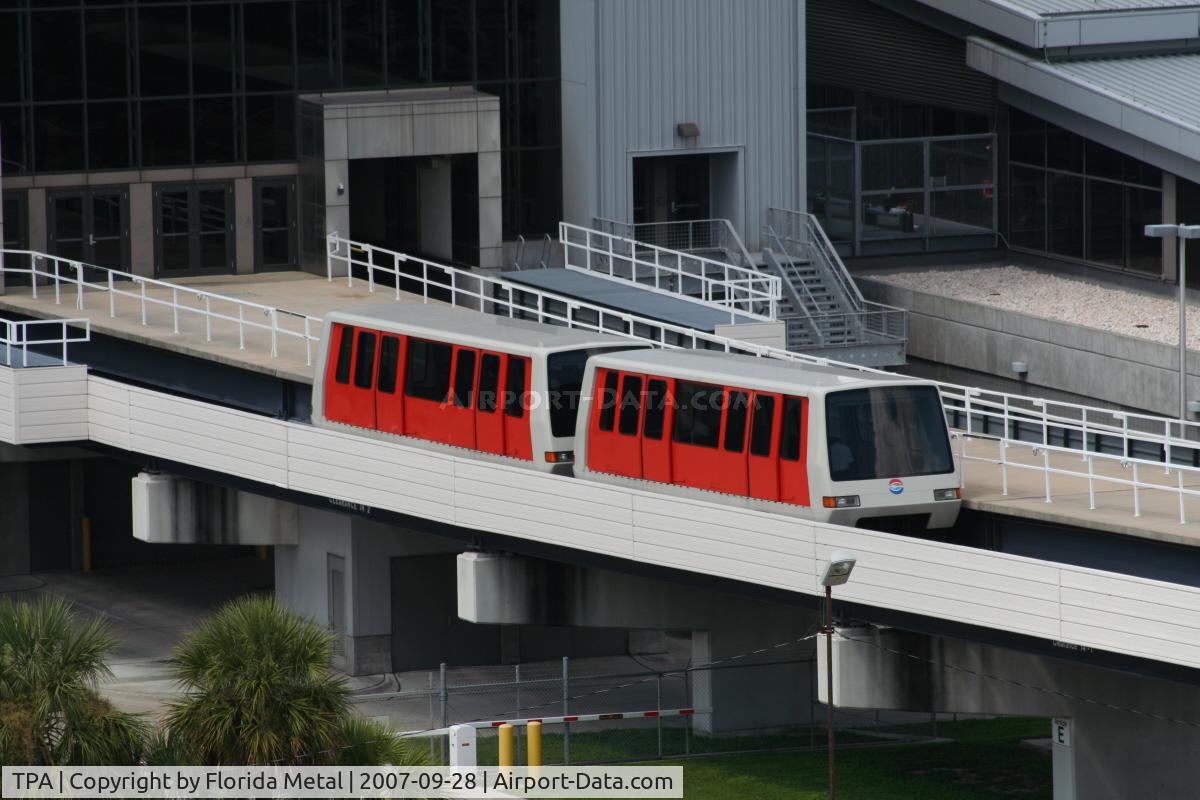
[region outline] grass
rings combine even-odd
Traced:
[[[999,718],[989,720],[939,721],[937,734],[952,741],[848,748],[837,752],[838,797],[844,800],[1013,800],[1048,800],[1052,796],[1050,758],[1020,746],[1021,739],[1046,737],[1049,725],[1043,718]],[[784,800],[818,800],[826,796],[826,753],[820,746],[816,751],[747,753],[688,759],[640,762],[649,765],[683,765],[685,796],[688,800]],[[657,752],[657,732],[652,729],[612,729],[600,732],[573,732],[571,738],[572,763],[624,761]],[[711,739],[692,736],[687,742],[692,754],[805,747],[824,744],[823,732],[804,729],[787,735]],[[562,763],[562,736],[549,734],[543,738],[546,764]],[[664,730],[664,753],[683,753],[683,730],[668,728]],[[496,764],[496,737],[487,735],[479,740],[480,764]],[[884,727],[885,732],[928,736],[929,724]],[[879,741],[869,736],[838,732],[839,745]]]
[[[1007,718],[939,723],[938,734],[954,740],[949,742],[842,750],[837,755],[837,796],[843,800],[993,800],[1000,798],[1019,798],[1023,800],[1049,800],[1052,796],[1050,759],[1045,755],[1019,746],[1020,739],[1045,737],[1049,726],[1042,718]],[[827,796],[826,754],[822,752],[735,755],[656,764],[681,764],[684,768],[684,792],[687,800],[715,800],[736,797],[740,800],[818,800]]]

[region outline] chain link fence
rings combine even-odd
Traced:
[[[686,758],[707,755],[805,749],[825,746],[825,707],[816,700],[815,665],[811,650],[778,651],[770,657],[697,667],[623,669],[640,663],[628,658],[581,659],[487,667],[447,668],[395,676],[400,691],[378,691],[354,697],[359,713],[385,721],[395,730],[405,732],[434,731],[462,723],[488,723],[478,725],[478,763],[497,763],[497,727],[502,721],[597,716],[601,718],[544,724],[543,754],[546,765],[596,764]],[[753,686],[766,669],[777,678],[781,669],[796,671],[796,718],[794,724],[768,731],[730,732],[706,707],[698,707],[718,671],[733,671],[719,678]],[[898,736],[887,729],[906,725],[902,738],[921,739],[936,736],[937,719],[950,719],[952,715],[837,709],[835,719],[839,744],[869,743]],[[446,763],[446,736],[432,734],[427,740],[434,763]],[[524,761],[524,725],[517,727],[517,764]],[[778,702],[763,691],[754,703]]]

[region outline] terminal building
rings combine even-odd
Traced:
[[[531,255],[563,219],[590,225],[595,218],[640,222],[718,217],[732,220],[743,237],[756,242],[763,208],[800,206],[803,183],[803,5],[795,0],[647,4],[588,0],[282,0],[94,3],[14,1],[1,8],[0,151],[3,156],[5,243],[161,277],[274,270],[324,264],[323,236],[329,231],[457,263],[493,267],[512,262],[504,244],[525,238]]]

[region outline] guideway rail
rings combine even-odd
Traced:
[[[311,366],[314,353],[313,344],[319,340],[320,319],[183,285],[141,276],[29,250],[3,249],[3,255],[28,258],[28,267],[12,266],[12,260],[6,259],[2,272],[6,275],[29,275],[32,298],[39,299],[39,292],[52,292],[55,304],[62,305],[65,293],[77,310],[85,309],[85,296],[102,295],[107,298],[110,319],[118,316],[117,298],[126,298],[134,301],[139,312],[141,324],[146,327],[152,308],[168,309],[171,315],[174,333],[179,334],[181,316],[193,315],[203,320],[205,341],[212,342],[214,324],[236,326],[239,349],[246,349],[246,332],[269,334],[271,358],[277,357],[280,338],[293,338],[303,340],[307,364]],[[165,297],[157,297],[147,293],[148,288],[161,290]],[[101,274],[100,280],[87,280],[89,272]],[[45,281],[47,285],[39,289],[39,281]]]
[[[1200,423],[1058,402],[937,381],[947,419],[959,442],[959,460],[996,465],[1001,472],[1004,495],[1008,493],[1008,470],[1035,470],[1043,473],[1046,502],[1054,501],[1053,476],[1067,476],[1088,481],[1090,508],[1096,508],[1095,494],[1098,483],[1132,489],[1132,514],[1143,514],[1142,494],[1148,490],[1176,496],[1180,524],[1188,523],[1187,499],[1200,500],[1200,489],[1188,484],[1200,483]],[[738,340],[594,305],[569,297],[342,238],[336,232],[327,236],[327,272],[332,281],[336,264],[352,286],[356,268],[364,274],[372,293],[379,285],[393,289],[398,300],[403,291],[483,312],[623,336],[666,348],[707,349],[894,376],[887,371]],[[996,442],[996,457],[968,454],[966,444],[971,438]],[[1051,454],[1070,453],[1081,460],[1078,470],[1051,463]],[[1013,448],[1030,448],[1042,463],[1028,464],[1012,459]],[[1164,480],[1151,480],[1151,469],[1161,470]],[[1100,464],[1110,468],[1110,473],[1097,469]]]

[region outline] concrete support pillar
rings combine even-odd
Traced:
[[[813,620],[811,613],[780,609],[760,616],[748,607],[738,610],[731,609],[717,629],[692,631],[692,666],[712,664],[712,669],[698,669],[692,672],[693,706],[702,710],[695,715],[695,732],[704,735],[726,735],[782,729],[812,723],[814,710],[812,690],[815,683],[812,660],[815,655],[814,639],[781,649],[781,663],[758,664],[741,658],[725,661],[766,646],[800,638]]]
[[[255,236],[253,178],[239,178],[234,181],[235,254],[236,274],[253,273],[255,266],[255,257],[254,240]]]
[[[393,606],[411,609],[416,620],[453,618],[453,569],[450,563],[449,597],[439,607],[434,597],[414,595],[409,586],[392,584],[393,560],[441,553],[451,560],[462,544],[332,511],[301,507],[298,512],[296,544],[275,547],[275,580],[277,597],[293,610],[333,629],[338,639],[337,666],[352,675],[385,673],[393,670]],[[447,660],[443,639],[428,631],[419,630],[403,643],[425,667]]]
[[[135,274],[151,278],[155,273],[155,239],[154,232],[155,218],[152,183],[136,183],[129,186],[130,254],[131,265],[129,269]]]

